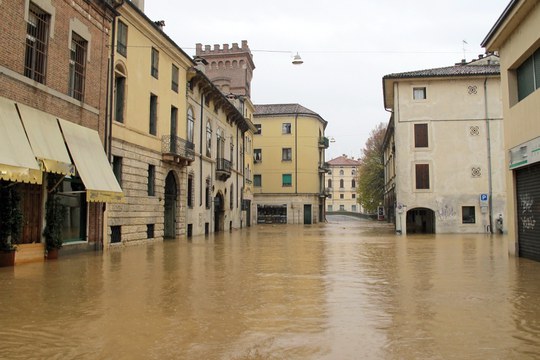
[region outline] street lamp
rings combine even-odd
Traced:
[[[297,54],[293,56],[292,64],[296,65],[300,65],[303,64],[303,61],[297,51]]]

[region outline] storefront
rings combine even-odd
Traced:
[[[287,204],[277,205],[263,205],[257,204],[257,224],[287,224]]]
[[[21,198],[20,205],[24,219],[21,240],[21,244],[32,244],[41,243],[44,224],[43,210],[47,199],[52,194],[59,194],[60,201],[67,209],[64,224],[64,243],[76,241],[91,242],[102,235],[103,229],[94,229],[91,234],[87,226],[97,216],[103,216],[99,211],[89,211],[89,203],[116,202],[122,201],[123,193],[113,173],[97,132],[91,129],[60,119],[55,116],[0,97],[0,178],[3,187],[15,188]]]

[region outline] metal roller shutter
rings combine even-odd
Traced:
[[[516,173],[517,197],[518,242],[519,250],[519,256],[535,260],[540,262],[540,164],[536,164],[517,170]]]

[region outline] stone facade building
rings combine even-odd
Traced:
[[[205,74],[204,59],[196,63],[164,32],[163,23],[151,21],[143,12],[142,3],[125,2],[118,10],[120,15],[116,22],[114,67],[115,71],[114,81],[112,162],[115,172],[125,191],[126,201],[110,208],[109,217],[111,245],[128,244],[203,234],[243,227],[242,200],[244,188],[243,148],[246,134],[253,131],[253,126],[234,104],[235,98],[228,98]]]

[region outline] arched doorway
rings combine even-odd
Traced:
[[[216,232],[223,231],[224,229],[224,215],[225,211],[224,202],[224,198],[221,192],[218,192],[214,199],[214,231]]]
[[[176,217],[177,195],[177,183],[173,172],[171,170],[167,176],[165,182],[165,191],[164,214],[164,238],[176,238]]]
[[[406,228],[407,234],[419,233],[426,234],[435,233],[435,214],[432,210],[425,208],[415,208],[408,211],[407,210]]]

